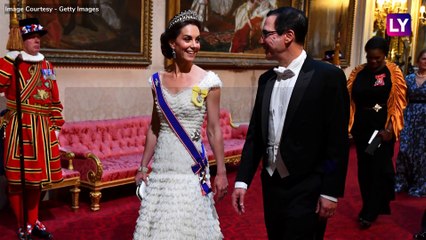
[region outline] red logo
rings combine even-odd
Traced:
[[[384,72],[383,74],[377,75],[375,76],[376,82],[375,80],[374,86],[383,86],[385,85],[384,80],[384,79],[386,76],[386,75]]]

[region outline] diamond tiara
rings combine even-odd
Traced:
[[[169,24],[168,29],[172,28],[175,24],[189,20],[194,20],[201,21],[201,19],[197,13],[195,11],[191,10],[186,10],[184,11],[183,11],[177,15],[171,20]]]

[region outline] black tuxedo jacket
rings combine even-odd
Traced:
[[[279,148],[285,164],[291,176],[301,176],[320,173],[323,177],[321,194],[336,197],[343,197],[349,151],[348,129],[349,109],[349,97],[346,82],[346,76],[342,70],[330,64],[314,60],[308,56],[302,67],[294,87],[287,111]],[[255,102],[236,180],[250,184],[261,159],[265,167],[269,119],[269,106],[276,75],[274,71],[271,69],[260,76]]]

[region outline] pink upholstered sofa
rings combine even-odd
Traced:
[[[68,187],[72,197],[71,206],[72,210],[75,211],[79,209],[79,198],[80,188],[79,190],[80,182],[80,172],[74,170],[73,165],[74,154],[71,152],[61,152],[62,169],[63,181],[59,183],[51,183],[42,185],[42,191],[46,191]]]
[[[81,187],[90,189],[91,206],[91,210],[96,211],[100,209],[101,190],[105,188],[113,187],[131,183],[134,183],[134,177],[139,166],[144,149],[146,137],[146,133],[150,123],[150,116],[140,116],[120,119],[70,122],[65,123],[60,134],[59,139],[62,150],[76,155],[73,161],[74,169],[80,172],[80,181]],[[223,131],[225,150],[225,160],[227,164],[238,164],[248,127],[247,125],[235,126],[232,122],[230,113],[226,110],[222,109],[220,115],[221,126]],[[215,161],[207,139],[205,129],[206,123],[204,121],[202,135],[204,143],[205,141],[210,164],[214,165]]]

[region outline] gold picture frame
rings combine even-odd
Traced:
[[[243,51],[231,52],[232,44],[235,27],[235,23],[233,17],[238,8],[247,2],[242,0],[229,1],[223,0],[217,0],[213,1],[206,1],[210,4],[206,10],[210,12],[208,16],[209,19],[203,22],[203,30],[201,33],[201,49],[195,61],[199,65],[213,68],[217,67],[224,68],[267,68],[277,64],[273,61],[265,60],[264,50],[260,45],[256,45],[260,37],[261,29],[259,28],[251,33],[254,37],[252,39],[253,47]],[[182,0],[171,0],[167,2],[166,24],[176,14],[183,10],[188,9],[198,10],[199,13],[203,11],[202,6],[192,6],[193,3],[202,1]],[[277,6],[292,6],[301,9],[303,8],[303,0],[277,0]],[[252,28],[260,27],[261,19],[252,20]],[[232,6],[225,6],[231,1]],[[214,5],[218,6],[215,13]],[[266,14],[267,11],[262,13]],[[259,24],[256,26],[253,24]]]
[[[265,60],[263,50],[258,44],[257,49],[234,53],[229,50],[229,41],[234,41],[229,37],[235,34],[236,31],[229,30],[229,26],[237,26],[237,19],[233,24],[230,16],[238,12],[238,7],[249,2],[242,0],[228,1],[224,0],[206,1],[210,5],[206,6],[193,6],[193,2],[203,2],[201,1],[179,0],[170,0],[167,5],[166,24],[176,13],[186,9],[192,9],[209,17],[201,34],[201,49],[196,60],[197,64],[210,67],[257,68],[263,68],[273,66],[276,62]],[[355,0],[343,0],[327,2],[320,0],[276,0],[276,7],[291,6],[304,11],[308,17],[309,24],[305,47],[308,54],[318,60],[324,59],[324,55],[326,51],[334,50],[337,42],[340,44],[340,50],[342,55],[340,59],[340,65],[343,67],[349,66],[350,62],[354,17],[355,13]],[[228,2],[232,2],[234,6],[229,6],[230,10],[223,16],[219,16],[218,12],[224,8]],[[215,43],[227,43],[216,49],[209,48],[209,41]],[[227,32],[217,32],[215,29],[225,28],[222,26],[228,26]],[[221,7],[215,13],[213,6],[215,4]],[[260,29],[252,35],[260,37]],[[327,36],[318,38],[318,33]],[[325,5],[326,11],[322,10],[321,5]],[[325,22],[330,23],[327,27],[323,25]],[[330,7],[333,14],[330,15]],[[261,1],[264,3],[270,1]],[[203,21],[205,20],[205,16],[203,16]]]
[[[60,1],[50,0],[46,1],[32,0],[10,0],[11,5],[15,4],[24,10],[19,15],[20,19],[28,17],[37,17],[43,26],[48,30],[48,34],[42,38],[42,47],[41,51],[54,65],[86,67],[94,66],[107,67],[139,67],[151,65],[152,17],[152,0],[124,1],[107,1],[110,6],[94,1],[91,6],[91,1],[83,1],[84,5],[76,0]],[[45,8],[52,9],[50,13],[43,12],[38,10],[26,11],[27,6],[33,9]],[[70,11],[73,7],[77,9],[74,13]],[[104,16],[104,12],[109,12],[108,16]]]
[[[341,56],[340,59],[340,64],[342,67],[346,67],[350,65],[353,29],[356,0],[335,0],[331,1],[315,0],[306,0],[305,6],[309,24],[305,49],[314,59],[324,59],[326,51],[336,50],[336,43],[339,43]]]

